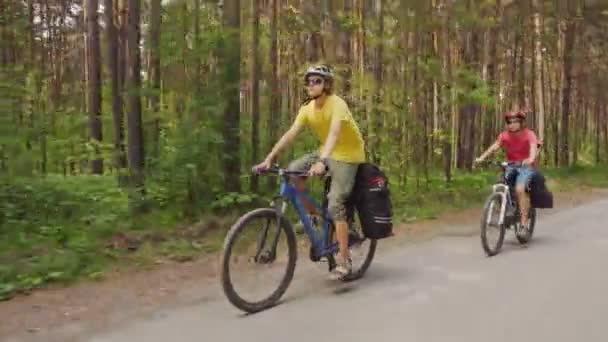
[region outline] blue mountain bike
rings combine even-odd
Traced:
[[[335,239],[335,225],[328,215],[327,204],[327,195],[331,179],[327,176],[324,189],[323,203],[320,207],[307,191],[299,192],[290,180],[294,177],[306,177],[307,173],[299,171],[289,171],[276,166],[262,173],[279,175],[281,179],[279,195],[274,197],[270,207],[255,209],[241,216],[228,232],[224,244],[221,265],[221,282],[224,292],[230,303],[242,310],[249,313],[259,312],[275,305],[286,291],[294,275],[297,257],[297,241],[295,232],[286,215],[286,210],[289,203],[295,208],[310,243],[309,257],[314,262],[327,262],[330,273],[336,266],[335,257],[339,251],[338,243]],[[280,264],[284,272],[277,287],[257,299],[246,299],[237,292],[233,277],[244,268],[239,259],[245,263],[260,265]],[[357,265],[358,260],[353,257],[353,272],[341,280],[350,281],[361,278],[369,267],[375,254],[377,240],[365,238],[361,230],[356,228],[354,210],[354,206],[350,203],[347,208],[349,227],[349,247],[352,256],[355,247],[363,254],[361,264]],[[321,223],[311,219],[299,197],[304,198],[313,203],[318,212],[322,213]],[[285,241],[288,251],[287,256],[283,257],[278,256],[277,251],[281,239]],[[240,237],[245,241],[245,252],[239,252],[235,246]],[[231,266],[231,258],[237,259],[236,266]],[[362,247],[368,241],[368,247]],[[271,279],[262,279],[268,283]]]

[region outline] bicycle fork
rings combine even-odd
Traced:
[[[493,192],[500,194],[501,198],[501,204],[499,216],[499,220],[498,224],[503,226],[505,219],[505,215],[508,203],[510,202],[509,189],[506,185],[502,184],[495,184],[493,187]],[[491,219],[491,215],[486,216],[486,224],[490,225]],[[494,203],[492,202],[488,211],[491,212],[492,207]]]
[[[271,205],[274,206],[277,213],[277,229],[272,241],[271,248],[267,250],[267,254],[262,255],[263,250],[266,245],[266,241],[270,227],[271,219],[267,220],[266,224],[260,235],[258,239],[257,250],[255,258],[256,263],[257,261],[265,262],[273,262],[276,258],[276,251],[280,235],[282,219],[287,208],[287,203],[283,201],[279,204],[276,204],[274,200]]]

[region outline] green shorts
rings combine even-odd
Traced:
[[[355,163],[350,163],[329,159],[329,172],[328,174],[331,178],[331,184],[328,196],[328,211],[331,218],[335,221],[345,221],[347,217],[346,212],[346,203],[350,196],[354,186],[359,164]],[[319,160],[319,153],[311,153],[305,155],[300,158],[293,161],[288,165],[288,170],[293,171],[306,171],[310,169],[314,163]]]

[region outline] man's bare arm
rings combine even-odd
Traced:
[[[290,128],[280,139],[274,146],[273,148],[266,158],[266,162],[271,163],[277,158],[281,151],[282,151],[291,144],[296,137],[302,129],[304,127],[300,123],[294,122]]]

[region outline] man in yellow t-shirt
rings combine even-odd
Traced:
[[[324,65],[310,67],[305,74],[305,82],[308,93],[312,100],[301,107],[297,116],[291,127],[277,143],[264,161],[254,168],[259,169],[268,169],[281,151],[292,142],[305,125],[310,127],[321,142],[321,146],[318,151],[304,156],[294,161],[289,165],[288,169],[302,171],[308,170],[310,175],[323,175],[328,169],[332,180],[328,196],[328,210],[336,226],[336,236],[339,243],[340,251],[334,273],[339,277],[348,276],[352,271],[352,264],[349,253],[348,242],[349,235],[345,204],[352,192],[359,164],[365,163],[365,152],[363,138],[346,102],[332,92],[334,76],[330,68]],[[303,201],[310,214],[314,213],[314,207],[309,203]],[[297,189],[302,190],[304,186],[303,180],[298,179],[297,184]]]

